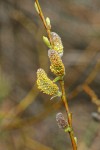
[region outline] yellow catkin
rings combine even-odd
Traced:
[[[65,72],[65,68],[63,63],[58,53],[54,50],[49,49],[51,50],[48,51],[48,55],[50,59],[51,64],[50,68],[52,73],[53,72],[56,76],[64,76]]]
[[[63,54],[63,46],[60,36],[56,33],[55,32],[51,32],[51,36],[53,44],[53,49],[58,52],[58,53],[61,57]]]
[[[40,69],[37,70],[37,83],[38,87],[42,92],[43,90],[43,93],[50,95],[57,95],[59,91],[59,90],[58,86],[54,83],[52,83],[54,82],[50,80],[47,76],[47,75],[44,70],[40,68]]]

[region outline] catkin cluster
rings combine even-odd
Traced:
[[[55,32],[51,32],[51,36],[53,44],[53,49],[49,49],[48,51],[48,55],[51,63],[50,68],[51,72],[55,74],[58,77],[63,77],[65,73],[65,68],[63,63],[61,59],[61,55],[63,54],[63,47],[61,39]],[[40,68],[40,69],[37,70],[37,84],[39,89],[44,93],[49,95],[56,96],[54,95],[59,96],[59,95],[61,96],[58,86],[54,83],[53,82],[53,81],[48,78],[47,75],[44,70]],[[47,43],[47,38],[44,38],[44,40],[46,39],[45,43],[46,41]]]

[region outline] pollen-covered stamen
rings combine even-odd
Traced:
[[[57,51],[60,56],[60,58],[63,54],[63,46],[60,36],[56,33],[55,32],[51,32],[51,36],[53,44],[53,49]]]
[[[49,95],[57,95],[59,93],[59,89],[57,85],[53,83],[54,82],[50,80],[47,76],[47,75],[44,70],[40,68],[40,69],[37,70],[37,82],[38,88],[42,91],[44,92],[42,93],[45,93]]]
[[[68,124],[63,115],[60,111],[59,113],[56,114],[56,120],[59,128],[65,129],[68,125]]]
[[[51,64],[50,68],[52,73],[53,72],[56,76],[64,76],[65,72],[65,68],[63,63],[58,53],[54,50],[49,49],[51,50],[48,51],[48,55],[50,59]]]

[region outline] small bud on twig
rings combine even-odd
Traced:
[[[34,5],[36,10],[39,15],[39,12],[40,14],[36,1]]]
[[[64,117],[62,113],[60,112],[56,114],[56,120],[59,128],[65,129],[67,126],[68,125],[67,122]]]
[[[74,137],[74,139],[76,143],[77,146],[77,137]]]
[[[48,38],[44,36],[43,35],[43,40],[46,45],[50,48],[51,48],[50,42]]]
[[[47,16],[46,21],[47,25],[50,30],[51,28],[50,18],[48,17]]]

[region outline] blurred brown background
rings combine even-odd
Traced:
[[[50,65],[47,54],[48,49],[42,41],[42,35],[46,36],[46,32],[42,23],[34,7],[34,1],[30,0],[0,0],[0,150],[66,150],[72,150],[69,137],[64,131],[58,128],[55,118],[57,112],[62,111],[66,117],[66,114],[62,102],[57,98],[51,101],[49,96],[43,94],[37,90],[36,81],[36,72],[38,68],[43,68],[53,80],[53,76],[50,72],[49,65]],[[100,150],[100,111],[100,35],[100,0],[39,0],[46,18],[47,17],[51,18],[52,31],[56,32],[61,36],[64,47],[64,56],[62,58],[66,68],[65,87],[69,101],[70,108],[73,114],[73,125],[78,141],[78,150]],[[96,112],[96,122],[92,117],[93,112]]]

